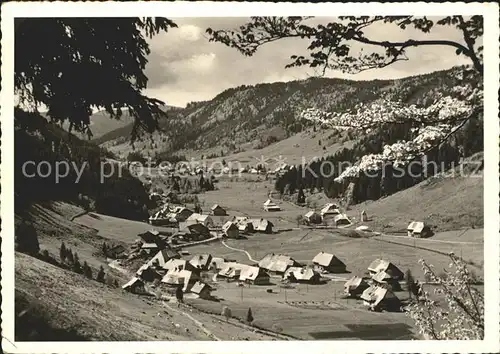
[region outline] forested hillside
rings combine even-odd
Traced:
[[[438,93],[446,93],[460,83],[455,74],[459,68],[395,80],[356,81],[326,78],[311,78],[306,80],[244,86],[228,89],[209,101],[190,103],[186,108],[169,112],[169,118],[161,120],[160,125],[164,130],[131,145],[129,139],[131,126],[127,126],[111,132],[95,141],[124,157],[135,148],[145,156],[160,157],[162,153],[170,155],[181,149],[199,150],[216,149],[216,156],[224,155],[250,149],[260,148],[304,130],[314,124],[301,118],[301,113],[308,108],[320,109],[327,112],[342,112],[351,110],[360,103],[374,102],[382,98],[399,101],[410,104],[430,104]]]

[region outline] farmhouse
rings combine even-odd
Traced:
[[[142,280],[151,282],[153,280],[161,278],[161,277],[150,265],[146,264],[144,264],[137,270],[136,275],[142,279]]]
[[[192,213],[186,220],[186,222],[196,222],[201,224],[207,227],[214,227],[214,222],[212,218],[208,215],[204,215],[197,213]]]
[[[247,266],[241,270],[240,277],[239,275],[239,280],[248,283],[258,285],[264,285],[270,283],[270,277],[268,273],[263,269],[259,267],[253,266]]]
[[[369,271],[372,277],[376,274],[382,271],[386,272],[389,275],[395,280],[402,280],[404,276],[404,273],[398,268],[395,265],[388,261],[379,259],[375,259],[368,267],[368,271]]]
[[[171,260],[167,261],[163,267],[167,272],[184,270],[195,271],[197,270],[191,263],[185,260],[181,259],[169,259]]]
[[[222,227],[222,230],[225,237],[232,238],[239,238],[239,231],[238,226],[231,221],[227,221]]]
[[[234,216],[232,220],[237,226],[239,231],[249,233],[254,232],[253,224],[251,220],[246,217],[238,217]]]
[[[315,284],[319,283],[321,278],[320,274],[311,268],[307,267],[308,268],[290,267],[284,274],[283,278],[292,282],[303,283]]]
[[[205,299],[209,299],[213,296],[211,296],[211,291],[213,291],[213,288],[209,285],[208,284],[197,281],[197,282],[193,284],[190,291],[195,294],[200,298]]]
[[[223,264],[218,274],[218,276],[219,276],[230,279],[234,279],[239,278],[241,272],[247,265],[242,264],[234,262],[228,262]]]
[[[140,234],[137,235],[142,239],[143,243],[156,243],[160,241],[160,235],[159,231],[155,230],[156,229],[152,229]]]
[[[354,276],[348,280],[344,285],[344,293],[349,296],[352,297],[359,297],[366,289],[370,287],[370,285],[363,278],[355,276]]]
[[[344,214],[339,214],[334,217],[334,222],[336,226],[350,225],[351,223],[351,222],[348,217]]]
[[[187,220],[189,216],[190,216],[194,213],[192,211],[184,207],[176,207],[172,213],[168,214],[170,218],[174,219],[177,222],[182,222]]]
[[[280,255],[273,254],[268,254],[258,263],[259,267],[264,269],[272,273],[281,274],[285,273],[288,268],[300,266],[301,265],[289,256],[278,254]]]
[[[408,236],[411,237],[422,238],[426,238],[431,236],[431,231],[430,227],[426,225],[422,222],[418,222],[414,221],[409,224],[407,228]]]
[[[122,245],[114,245],[112,246],[107,248],[106,253],[106,254],[108,257],[117,259],[126,258],[127,256],[126,252],[126,248]]]
[[[381,271],[372,276],[372,278],[373,282],[377,285],[381,287],[389,289],[394,291],[398,291],[402,289],[397,279],[392,278],[392,276],[384,271]]]
[[[327,203],[321,210],[320,212],[321,216],[325,217],[325,216],[341,214],[337,205],[332,203]]]
[[[273,233],[273,228],[274,226],[272,222],[266,219],[253,219],[251,220],[254,231],[264,233],[270,234]]]
[[[122,286],[122,289],[132,293],[138,294],[146,292],[145,291],[144,286],[144,282],[140,279],[136,277],[133,277],[129,282]]]
[[[191,271],[183,269],[184,270],[174,270],[170,271],[162,278],[161,282],[166,284],[172,286],[184,285],[183,290],[185,292],[189,290],[189,287],[193,285],[193,283],[199,280],[199,275]]]
[[[155,266],[159,267],[164,268],[166,263],[170,260],[173,259],[180,259],[181,257],[179,253],[174,250],[170,248],[166,248],[160,251],[146,264],[150,266]]]
[[[201,240],[206,239],[211,237],[210,232],[208,228],[202,224],[190,221],[192,222],[184,223],[177,234],[178,235],[183,235],[186,239],[197,240]]]
[[[322,216],[318,213],[314,211],[311,210],[304,215],[305,220],[310,224],[320,224],[322,221]]]
[[[145,243],[141,245],[141,250],[144,250],[150,254],[150,255],[157,252],[157,251],[161,249],[159,245],[155,242],[151,242],[153,243]]]
[[[281,209],[281,208],[269,199],[268,199],[263,205],[265,211],[270,211],[268,212],[275,211],[280,211]]]
[[[226,210],[219,205],[218,204],[214,204],[211,208],[212,215],[217,216],[226,216],[227,214]]]
[[[209,254],[203,254],[199,255],[196,255],[188,262],[196,268],[198,268],[202,270],[208,270],[212,260],[212,256]]]
[[[223,258],[217,257],[213,257],[211,261],[210,268],[212,270],[219,271],[221,268],[222,270],[223,264],[227,261]]]
[[[315,270],[323,272],[336,273],[346,273],[346,265],[339,259],[335,255],[328,253],[322,251],[315,256],[312,261],[314,265]]]
[[[370,310],[375,311],[380,311],[384,310],[389,311],[400,311],[401,305],[400,301],[393,292],[389,290],[384,288],[371,286],[364,291],[360,297],[364,302],[365,305],[369,307]]]

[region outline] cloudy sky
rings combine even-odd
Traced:
[[[287,39],[264,45],[251,57],[245,57],[236,50],[219,43],[209,42],[205,32],[206,28],[221,29],[235,29],[248,20],[244,18],[226,18],[186,18],[172,19],[180,26],[150,40],[151,52],[146,70],[149,80],[147,94],[162,100],[170,105],[182,106],[191,101],[209,100],[227,88],[248,84],[304,79],[316,74],[309,68],[299,68],[285,69],[285,65],[290,62],[290,56],[295,54],[302,55],[307,54],[307,42],[300,39]],[[326,76],[361,80],[398,78],[445,69],[458,65],[470,63],[466,57],[456,55],[453,47],[429,46],[406,50],[409,61],[396,63],[384,69],[371,70],[352,76],[333,71],[328,72]],[[441,26],[435,27],[429,35],[413,29],[399,30],[392,25],[381,25],[370,27],[367,37],[378,40],[427,39],[448,39],[463,42],[463,38],[457,29]],[[327,23],[335,19],[323,17],[312,20],[317,23]]]

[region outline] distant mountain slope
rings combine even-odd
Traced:
[[[250,86],[246,85],[224,91],[210,101],[191,103],[184,109],[177,110],[161,123],[166,132],[153,134],[151,138],[135,143],[133,147],[129,144],[129,128],[122,127],[95,141],[99,143],[122,156],[126,156],[133,148],[139,150],[146,156],[154,156],[162,152],[174,153],[181,150],[213,151],[219,155],[260,148],[293,135],[304,130],[311,123],[301,119],[300,115],[303,110],[310,107],[328,111],[344,111],[354,107],[361,102],[370,102],[385,97],[411,103],[428,103],[434,100],[437,92],[445,92],[459,83],[455,74],[462,68],[454,68],[449,70],[395,80],[354,81],[330,78],[311,78],[306,80],[287,82],[280,82]]]

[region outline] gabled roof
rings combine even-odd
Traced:
[[[193,213],[187,219],[187,221],[197,221],[201,223],[203,223],[206,221],[211,220],[211,218],[210,216],[205,214]]]
[[[288,268],[298,264],[295,260],[288,256],[279,254],[280,255],[272,254],[267,254],[259,263],[259,267],[263,268],[270,271],[277,272],[285,272]]]
[[[336,204],[332,203],[327,203],[321,210],[321,214],[339,214],[338,206]]]
[[[345,220],[349,222],[350,224],[351,222],[347,216],[348,215],[343,214],[339,214],[335,216],[334,220],[336,223],[341,220]]]
[[[187,228],[189,231],[189,232],[193,234],[210,235],[210,232],[208,228],[204,225],[200,223],[198,223],[188,224]]]
[[[235,262],[226,262],[222,264],[222,267],[218,273],[218,275],[229,277],[233,277],[238,276],[241,274],[242,270],[249,266],[247,265]]]
[[[142,280],[136,277],[133,277],[131,280],[124,285],[123,284],[122,289],[125,289],[132,286],[136,284],[144,284]]]
[[[344,287],[351,287],[356,288],[362,284],[364,284],[363,283],[367,285],[367,284],[363,278],[356,276],[354,276],[348,280],[347,281],[344,285]]]
[[[239,280],[243,281],[248,280],[255,280],[259,277],[269,277],[269,274],[267,273],[261,268],[254,266],[247,266],[241,270]]]
[[[304,215],[307,218],[309,218],[315,215],[320,216],[320,214],[313,210],[309,211]]]
[[[326,253],[322,251],[315,256],[312,261],[313,263],[318,264],[325,267],[330,266],[345,266],[345,264],[339,259],[334,255],[329,253]]]
[[[148,263],[147,261],[147,265],[152,265],[156,262],[160,267],[164,267],[165,264],[171,259],[176,258],[180,258],[180,256],[178,252],[169,248],[167,248],[160,250]]]
[[[168,260],[163,267],[165,269],[169,272],[178,270],[182,268],[182,270],[194,270],[195,268],[187,261],[183,259],[175,259],[171,258],[173,259]]]
[[[413,232],[418,233],[422,232],[426,225],[422,222],[412,221],[408,226],[407,230]]]
[[[226,232],[232,230],[239,230],[238,226],[231,221],[227,221],[222,227],[223,232]]]
[[[374,301],[375,297],[375,290],[378,288],[372,285],[363,291],[363,292],[360,296],[360,298],[370,303]]]
[[[251,220],[253,228],[258,231],[265,231],[267,228],[269,224],[271,228],[274,226],[272,222],[266,219],[253,219]]]
[[[211,210],[219,209],[217,208],[223,209],[220,205],[216,204],[214,204],[211,208]]]
[[[224,258],[218,257],[213,257],[211,261],[211,265],[215,263],[215,264],[218,269],[222,267],[225,262],[226,262]]]
[[[401,278],[405,275],[404,274],[400,269],[390,262],[385,260],[377,259],[375,259],[368,267],[369,272],[378,273],[382,271],[383,271],[389,274],[391,277],[396,278]]]
[[[214,289],[209,285],[205,283],[198,281],[192,286],[191,290],[192,293],[199,294],[206,288],[210,289],[208,290],[210,291]]]
[[[150,242],[152,243],[146,243],[142,244],[141,249],[158,249],[159,247],[156,243]]]
[[[319,273],[318,273],[311,268],[307,267],[306,268],[296,267],[290,267],[285,273],[283,277],[287,279],[292,273],[295,278],[296,279],[300,281],[305,281],[310,280],[314,277],[319,277]]]
[[[266,200],[268,201],[264,202],[264,206],[273,206],[277,205],[275,203],[270,200],[272,199],[268,199]]]
[[[357,229],[355,230],[362,231],[370,232],[371,230],[368,226],[362,225],[355,228]]]
[[[213,257],[209,254],[201,254],[193,257],[189,262],[192,265],[196,268],[200,267],[203,268],[204,268],[210,265],[212,258]]]
[[[372,276],[372,279],[377,282],[380,283],[384,283],[392,278],[389,274],[384,271],[379,271],[379,272]]]
[[[193,275],[191,271],[187,270],[183,270],[179,271],[170,271],[162,278],[161,282],[166,283],[172,285],[179,285],[183,284],[185,290],[188,285],[192,276]]]

